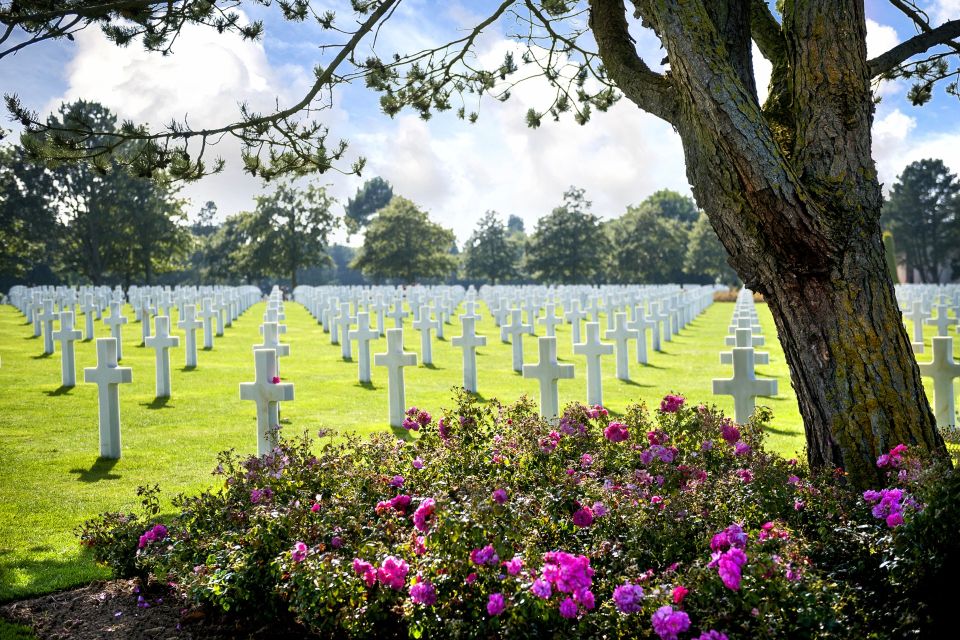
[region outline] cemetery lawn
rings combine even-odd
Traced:
[[[172,397],[169,401],[154,401],[154,351],[140,346],[140,326],[127,305],[122,366],[133,367],[133,382],[120,388],[123,458],[118,461],[98,460],[97,388],[83,383],[83,368],[95,365],[94,342],[77,343],[78,387],[60,388],[60,353],[42,357],[42,341],[13,306],[0,306],[0,518],[0,602],[54,591],[108,576],[79,545],[73,529],[86,519],[107,510],[129,510],[137,504],[136,487],[159,482],[168,508],[170,497],[179,492],[195,492],[211,485],[217,451],[233,448],[245,455],[256,451],[254,403],[239,400],[238,383],[253,380],[252,345],[261,342],[258,330],[265,306],[261,302],[247,311],[209,351],[200,350],[198,369],[185,370],[183,346],[171,351]],[[386,371],[373,366],[373,384],[357,384],[357,362],[344,362],[329,337],[299,304],[285,304],[287,332],[281,340],[291,345],[291,355],[281,359],[281,378],[295,384],[295,400],[282,406],[282,423],[286,430],[315,432],[320,428],[366,433],[387,428]],[[652,357],[648,366],[636,365],[631,346],[631,382],[617,381],[613,356],[603,358],[605,404],[615,415],[639,400],[654,408],[666,392],[678,392],[693,402],[714,403],[732,416],[733,398],[712,396],[711,378],[731,376],[731,368],[718,362],[734,305],[717,302]],[[757,367],[758,375],[778,379],[779,396],[762,400],[775,414],[769,433],[769,448],[789,457],[803,456],[802,424],[770,314],[763,304],[757,307],[771,365]],[[433,343],[434,365],[406,368],[407,403],[435,412],[452,404],[450,388],[462,382],[461,352],[449,343],[460,332],[458,322],[445,326],[445,341]],[[510,345],[502,343],[493,321],[486,312],[476,331],[488,338],[488,346],[478,349],[478,377],[481,397],[514,401],[522,394],[538,398],[537,383],[512,372]],[[569,324],[557,329],[559,358],[576,366],[576,379],[560,381],[560,403],[586,399],[584,358],[572,356]],[[419,352],[419,335],[406,323],[405,349]],[[536,337],[524,336],[525,362],[536,362]],[[371,344],[371,354],[385,350],[384,338]],[[107,336],[106,326],[97,323],[97,336]]]

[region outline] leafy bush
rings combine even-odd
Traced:
[[[160,490],[158,485],[153,487],[140,487],[136,493],[141,499],[140,514],[112,512],[103,514],[97,518],[87,521],[75,530],[83,546],[90,548],[96,561],[109,567],[115,576],[124,578],[147,576],[147,570],[141,565],[138,550],[143,535],[154,526],[146,524],[159,515],[160,509],[158,497]]]
[[[957,554],[942,550],[943,528],[933,510],[952,514],[947,522],[956,531],[958,481],[897,447],[882,461],[890,470],[891,488],[860,496],[845,486],[842,471],[816,475],[763,449],[763,429],[771,414],[759,409],[752,423],[738,426],[709,407],[688,405],[679,396],[667,396],[655,412],[636,405],[616,421],[602,408],[571,405],[552,423],[540,418],[531,402],[481,405],[462,392],[438,420],[413,407],[404,425],[420,434],[410,443],[384,433],[365,438],[292,437],[261,458],[222,453],[216,471],[219,485],[200,495],[175,499],[178,516],[152,540],[141,540],[157,523],[141,519],[135,536],[110,514],[85,525],[86,541],[116,569],[138,566],[175,585],[197,602],[246,614],[293,617],[322,636],[435,637],[618,637],[701,638],[768,637],[867,638],[900,637],[921,631],[934,621],[935,607],[904,603],[905,593],[924,595],[919,586],[931,575],[924,554],[956,564]]]

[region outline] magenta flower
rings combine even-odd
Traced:
[[[339,548],[342,546],[343,542],[341,537],[339,536],[333,536],[330,543],[333,548]]]
[[[561,616],[567,619],[571,619],[576,617],[578,613],[578,604],[570,597],[568,597],[562,601],[559,607],[559,611]]]
[[[424,464],[423,460],[420,457],[416,457],[412,462],[412,464],[413,468],[419,470],[423,468]]]
[[[616,606],[619,611],[626,614],[630,614],[639,612],[642,606],[641,601],[644,596],[644,592],[641,586],[629,583],[615,587],[613,595],[613,599]]]
[[[738,441],[735,445],[735,455],[740,456],[746,456],[752,451],[751,447],[742,441]]]
[[[687,588],[682,585],[678,585],[673,589],[672,593],[672,597],[674,604],[680,605],[689,591]]]
[[[712,629],[702,633],[699,637],[693,640],[728,640],[727,635],[718,631]]]
[[[391,480],[389,484],[394,487],[399,487],[403,485],[406,479],[401,475],[395,475]]]
[[[544,599],[549,599],[552,594],[552,590],[550,582],[541,578],[535,580],[531,586],[531,592],[538,597]]]
[[[487,606],[487,611],[490,616],[499,616],[504,610],[506,606],[504,597],[502,593],[493,593],[489,595]]]
[[[312,504],[311,509],[310,507],[311,512],[315,513],[319,511],[321,507],[319,503],[316,502]]]
[[[413,516],[414,527],[418,530],[425,533],[429,530],[430,523],[429,521],[434,513],[435,509],[435,502],[433,498],[426,498],[420,505],[415,512]]]
[[[521,571],[523,566],[523,560],[520,556],[516,556],[509,561],[503,563],[506,568],[509,575],[514,576],[518,575]]]
[[[281,382],[281,378],[279,376],[275,376],[271,378],[271,383],[274,384],[278,384]]]
[[[753,479],[753,475],[751,470],[746,468],[742,469],[738,469],[734,474],[745,484],[750,483]]]
[[[294,548],[291,554],[291,558],[294,563],[298,563],[303,561],[307,557],[308,548],[306,544],[301,541],[299,541],[294,544]]]
[[[627,440],[629,436],[629,431],[623,423],[617,422],[612,422],[604,429],[604,437],[612,443],[618,443]]]
[[[501,505],[507,502],[508,498],[507,492],[504,489],[500,488],[493,491],[492,496],[493,501]]]
[[[725,418],[721,424],[720,430],[722,439],[733,446],[740,439],[740,431],[729,418]]]
[[[479,565],[498,565],[500,560],[493,546],[491,545],[486,545],[485,547],[472,550],[470,554],[470,558],[473,563]]]
[[[359,558],[354,558],[352,567],[355,573],[361,576],[367,587],[371,587],[375,584],[377,575],[374,567],[368,562],[364,561]]]
[[[402,589],[409,571],[407,563],[403,560],[392,556],[388,556],[377,571],[377,578],[383,585],[396,590]]]
[[[589,526],[593,523],[594,517],[593,511],[588,507],[582,507],[573,514],[572,518],[573,522],[577,527],[584,528]]]
[[[680,633],[687,631],[690,627],[691,622],[687,613],[683,611],[675,611],[670,605],[665,605],[657,610],[651,618],[651,620],[654,630],[662,640],[677,640]]]
[[[470,585],[471,585],[475,582],[477,578],[477,574],[475,573],[471,573],[466,576],[465,580],[465,584]]]
[[[408,588],[412,603],[427,606],[431,606],[435,604],[437,600],[437,594],[434,585],[428,581],[423,581],[418,577],[417,581]]]
[[[660,404],[660,411],[664,413],[674,413],[682,407],[685,401],[685,398],[676,395],[668,394],[663,399]]]

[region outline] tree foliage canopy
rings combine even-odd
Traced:
[[[592,283],[601,281],[605,272],[605,265],[610,248],[600,220],[596,215],[590,212],[591,203],[585,199],[584,190],[572,186],[564,195],[564,203],[539,220],[533,233],[528,239],[526,251],[526,269],[531,276],[540,281],[548,283]]]
[[[387,279],[398,280],[404,283],[414,283],[421,279],[442,278],[448,276],[456,267],[456,261],[449,251],[456,241],[453,232],[429,220],[428,215],[409,200],[395,195],[388,205],[380,210],[368,225],[362,246],[352,265],[366,275],[379,281]]]
[[[517,249],[523,249],[512,242],[506,228],[495,211],[487,211],[485,215],[479,220],[475,229],[465,246],[463,257],[464,272],[468,278],[484,279],[496,283],[518,277],[519,260],[523,256]]]

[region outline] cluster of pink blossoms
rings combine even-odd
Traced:
[[[147,530],[139,538],[138,548],[142,549],[148,546],[150,543],[162,541],[168,536],[168,529],[162,524],[158,524]]]
[[[723,531],[713,536],[710,545],[712,552],[709,567],[717,566],[719,575],[725,586],[734,591],[739,590],[742,578],[742,569],[747,563],[748,559],[744,550],[748,541],[748,537],[739,524],[732,524]]]
[[[471,562],[477,565],[488,565],[495,566],[499,564],[500,560],[498,555],[492,545],[486,545],[485,547],[473,549],[470,554],[470,558]]]
[[[412,500],[411,496],[403,494],[400,494],[389,500],[379,501],[375,509],[376,513],[381,514],[392,510],[404,515]]]
[[[306,544],[302,541],[298,541],[294,544],[294,548],[291,552],[291,558],[294,563],[299,563],[305,560],[308,552],[308,548]]]
[[[414,527],[419,531],[426,533],[429,529],[430,525],[430,521],[435,511],[435,502],[433,498],[426,498],[420,505],[414,513],[413,518]]]
[[[437,594],[435,586],[430,581],[425,581],[418,575],[409,589],[410,598],[413,603],[426,606],[431,606],[435,604],[437,600]]]
[[[863,499],[872,506],[871,512],[874,517],[885,521],[889,528],[895,528],[904,523],[904,508],[920,511],[922,507],[908,492],[899,488],[888,488],[879,491],[871,490],[863,492]],[[905,480],[907,476],[906,461],[903,457],[909,448],[903,444],[898,444],[887,453],[879,456],[876,463],[879,469],[899,470],[898,479]]]
[[[427,426],[431,422],[432,417],[428,412],[419,410],[417,407],[410,407],[405,413],[406,416],[401,426],[407,430],[418,431],[423,427]]]
[[[561,594],[570,594],[559,604],[559,613],[566,618],[574,618],[579,614],[580,609],[591,610],[595,607],[594,595],[590,589],[594,573],[587,556],[578,556],[559,551],[545,553],[541,577],[532,584],[531,591],[540,598],[549,599],[554,588]]]
[[[908,448],[907,446],[901,443],[890,450],[889,453],[879,456],[876,463],[878,468],[899,468],[904,465],[903,454],[907,452]]]
[[[690,627],[691,623],[690,619],[687,613],[681,610],[675,610],[669,605],[665,605],[657,610],[651,618],[651,620],[654,630],[662,640],[677,640],[680,633],[687,631]]]
[[[682,407],[685,402],[685,398],[681,396],[671,394],[667,394],[660,403],[660,411],[663,413],[675,413]]]
[[[618,443],[627,440],[629,437],[629,432],[627,428],[623,423],[617,422],[612,422],[604,429],[604,436],[610,443]]]
[[[368,587],[372,587],[378,581],[385,586],[397,590],[402,589],[406,581],[406,577],[409,572],[409,567],[404,560],[389,555],[383,562],[380,568],[375,569],[372,564],[359,558],[353,558],[353,571],[360,576]]]

